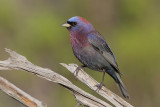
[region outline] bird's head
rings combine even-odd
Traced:
[[[66,23],[62,24],[62,26],[67,28],[69,31],[76,32],[89,32],[93,30],[94,30],[93,26],[85,19],[79,16],[75,16],[75,17],[70,18]]]

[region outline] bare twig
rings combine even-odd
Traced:
[[[32,107],[47,107],[47,105],[36,99],[31,96],[20,89],[5,79],[1,77],[0,78],[0,89],[10,96],[14,98],[22,103],[27,106]]]
[[[98,88],[94,86],[98,84],[100,84],[85,72],[83,71],[85,70],[81,69],[78,71],[78,76],[75,71],[77,69],[78,65],[74,64],[69,64],[69,65],[62,63],[60,63],[61,65],[65,67],[72,73],[82,82],[92,89],[92,90],[96,90]],[[114,105],[118,107],[120,107],[123,105],[124,106],[129,107],[133,107],[132,105],[127,102],[117,95],[110,91],[110,90],[103,86],[101,90],[97,91],[96,92],[103,97],[109,101]],[[121,103],[122,105],[120,105]]]
[[[110,107],[112,106],[107,103],[82,90],[70,82],[69,80],[55,72],[49,69],[43,68],[35,65],[30,62],[23,56],[15,52],[8,49],[5,51],[9,53],[11,57],[4,61],[0,61],[0,70],[23,70],[34,74],[38,76],[46,79],[55,83],[57,83],[61,85],[71,91],[74,95],[76,99],[79,104],[91,107]]]

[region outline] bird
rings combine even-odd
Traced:
[[[105,73],[109,74],[115,81],[118,85],[121,92],[124,97],[129,99],[129,95],[126,89],[124,84],[121,79],[121,74],[119,70],[118,65],[116,61],[116,59],[113,53],[105,40],[99,32],[94,28],[92,24],[82,17],[78,16],[75,16],[70,18],[61,26],[66,27],[70,34],[70,40],[72,47],[73,52],[76,58],[83,64],[81,67],[86,67],[96,71],[103,72],[103,75],[101,83],[97,85],[96,85],[100,90],[103,86],[103,83],[105,75]]]

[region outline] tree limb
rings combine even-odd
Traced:
[[[47,107],[47,105],[36,99],[31,96],[20,89],[8,81],[2,77],[0,77],[0,89],[10,96],[14,98],[25,105],[31,107]]]
[[[70,64],[68,65],[63,63],[59,63],[66,68],[72,73],[73,73],[75,77],[79,79],[79,80],[85,84],[90,88],[95,91],[95,90],[98,88],[94,86],[98,84],[100,84],[85,72],[83,71],[85,70],[81,69],[78,71],[78,76],[75,71],[77,69],[78,65],[74,64]],[[110,91],[110,90],[103,86],[101,90],[97,91],[96,92],[103,97],[109,101],[114,105],[118,107],[122,107],[123,104],[123,106],[128,107],[133,107],[132,105],[127,102],[117,95]],[[122,105],[120,105],[121,103]]]
[[[105,102],[98,98],[97,98],[90,94],[82,90],[70,82],[69,80],[55,72],[49,69],[40,67],[35,65],[30,62],[23,56],[9,49],[5,49],[5,51],[9,53],[11,57],[6,60],[2,61],[0,61],[0,70],[23,70],[34,74],[40,77],[47,79],[49,81],[53,81],[51,82],[57,83],[71,91],[74,95],[78,103],[79,103],[86,106],[93,107],[111,107],[111,105]]]

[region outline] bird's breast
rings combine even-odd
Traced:
[[[74,54],[79,61],[88,67],[94,70],[100,70],[108,65],[108,63],[99,52],[96,51],[93,47],[88,41],[88,39],[81,35],[81,37],[80,38],[72,35],[70,35],[71,43]]]

